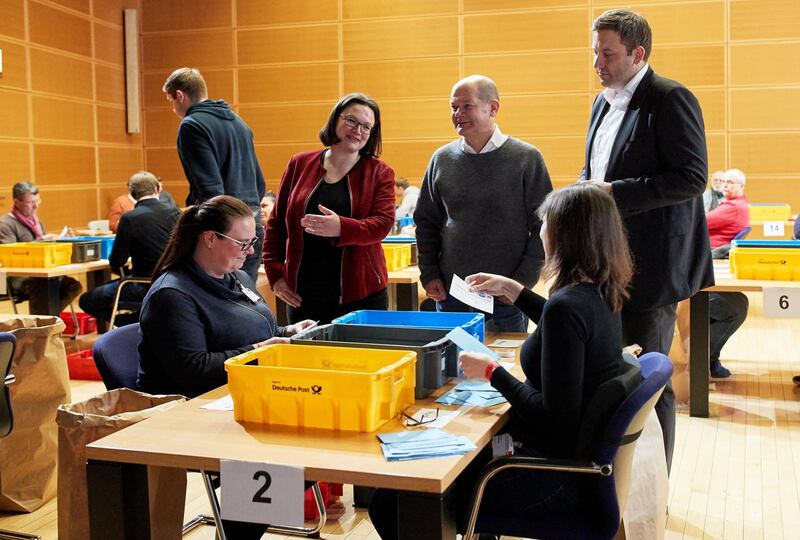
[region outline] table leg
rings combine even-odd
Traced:
[[[110,269],[106,268],[107,269],[100,269],[87,272],[86,276],[87,290],[91,290],[99,286],[109,282],[111,279],[111,273]]]
[[[450,539],[455,540],[457,532],[456,520],[455,497],[451,490],[442,495],[437,494],[404,492],[399,492],[398,511],[398,540],[412,540],[424,539],[428,540]]]
[[[397,311],[419,311],[418,282],[413,283],[399,283],[395,284],[396,298],[395,297]]]
[[[709,383],[709,292],[700,291],[690,299],[690,356],[689,360],[690,392],[690,417],[709,417],[709,411],[708,387]]]
[[[50,278],[46,278],[47,282],[47,313],[53,316],[60,316],[60,277],[52,277]]]
[[[123,539],[128,540],[151,540],[150,528],[147,466],[89,460],[87,464],[87,483],[91,540]]]

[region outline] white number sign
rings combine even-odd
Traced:
[[[784,222],[780,221],[776,221],[774,222],[764,222],[763,227],[763,235],[766,237],[784,237]]]
[[[221,512],[224,519],[266,524],[299,527],[304,525],[304,468],[283,466],[261,463],[226,460],[220,460],[221,488]]]
[[[772,287],[763,289],[763,303],[764,315],[767,317],[800,317],[800,287],[796,288],[790,287],[786,288],[778,287]]]

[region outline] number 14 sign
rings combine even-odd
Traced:
[[[800,287],[796,288],[792,287],[771,287],[763,289],[763,303],[764,315],[767,317],[780,317],[793,318],[800,317]]]
[[[304,523],[304,468],[298,467],[282,466],[262,463],[227,460],[220,460],[221,490],[221,512],[224,519],[256,523],[297,527],[302,527]]]

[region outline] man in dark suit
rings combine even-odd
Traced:
[[[592,183],[614,196],[626,225],[635,268],[630,294],[621,313],[623,344],[639,343],[645,353],[655,351],[667,354],[673,338],[677,303],[713,283],[713,271],[702,199],[707,177],[707,154],[702,113],[695,96],[681,84],[657,75],[647,64],[652,42],[652,33],[646,20],[640,15],[627,10],[609,10],[593,21],[594,67],[605,89],[594,101],[587,138],[585,164],[580,180]],[[674,394],[670,384],[655,407],[663,430],[668,469],[672,461],[675,425]]]
[[[176,207],[160,202],[160,183],[153,174],[141,170],[129,179],[129,193],[137,201],[134,209],[123,214],[118,224],[117,233],[109,260],[109,264],[113,270],[121,274],[130,256],[133,271],[125,270],[126,275],[150,278],[168,242],[172,230],[180,214]],[[99,321],[109,321],[119,280],[115,280],[94,289],[81,296],[79,304],[83,311],[92,315]],[[127,302],[141,302],[149,289],[148,284],[130,283],[123,288],[120,300]],[[138,315],[121,317],[116,320],[121,325],[138,321]]]

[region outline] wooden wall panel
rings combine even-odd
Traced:
[[[96,93],[96,99],[99,101],[121,105],[125,105],[125,73],[122,68],[110,67],[98,63],[95,67]]]
[[[384,140],[391,139],[432,139],[455,138],[456,134],[450,116],[449,99],[446,95],[438,99],[407,101],[389,101],[381,104],[382,122],[382,135]]]
[[[202,69],[201,73],[206,82],[210,99],[223,99],[230,104],[234,104],[234,78],[233,71],[229,69],[221,70]],[[143,102],[145,108],[168,107],[169,103],[162,89],[166,79],[173,70],[145,73],[143,79]]]
[[[279,182],[290,158],[297,153],[311,150],[322,149],[322,144],[318,140],[315,142],[295,143],[285,144],[258,144],[255,146],[256,150],[256,154],[265,179]]]
[[[521,137],[521,139],[538,148],[543,156],[551,178],[558,177],[566,177],[576,181],[579,176],[584,164],[585,144],[585,136],[546,137],[548,136],[534,137]]]
[[[31,49],[30,54],[31,78],[31,88],[35,91],[70,97],[74,97],[91,100],[93,96],[92,64],[90,62],[36,49]]]
[[[464,58],[464,74],[483,74],[493,79],[498,87],[501,98],[509,93],[568,92],[585,91],[591,76],[591,53],[588,49],[580,51],[575,50],[514,55],[468,56]]]
[[[404,177],[418,181],[423,177],[434,151],[448,143],[455,137],[418,141],[392,141],[384,143],[382,159],[393,168],[397,177]]]
[[[428,15],[455,14],[458,10],[458,0],[405,0],[401,2],[377,2],[373,0],[343,0],[343,19],[356,19],[382,17],[413,16]]]
[[[332,104],[298,104],[290,107],[284,106],[264,106],[242,105],[239,109],[239,113],[253,131],[255,143],[297,142],[306,142],[317,141],[319,129],[324,125],[330,112]]]
[[[800,125],[800,89],[794,88],[776,89],[736,89],[731,91],[731,129],[737,130],[760,129],[797,129]]]
[[[90,22],[86,19],[49,6],[30,1],[28,5],[30,28],[30,38],[32,42],[39,44],[90,57],[92,55]]]
[[[464,12],[479,11],[500,11],[527,10],[533,8],[541,9],[546,8],[571,7],[579,5],[589,6],[592,0],[538,0],[534,3],[529,0],[463,0]]]
[[[679,81],[687,87],[717,85],[721,86],[725,84],[725,45],[712,45],[706,46],[692,45],[687,47],[655,47],[649,60],[652,65],[657,67],[657,72],[662,76]]]
[[[50,0],[62,6],[73,10],[78,11],[86,15],[90,15],[90,0]]]
[[[34,159],[37,184],[82,184],[95,182],[95,150],[93,146],[73,146],[42,144],[34,144]]]
[[[95,187],[74,189],[70,188],[51,188],[41,191],[42,205],[39,212],[48,232],[60,232],[61,228],[65,225],[75,228],[85,228],[90,220],[97,219],[98,211],[96,199],[97,193]]]
[[[731,45],[731,85],[738,85],[800,84],[800,41],[792,43],[768,43],[764,44],[752,43]]]
[[[237,32],[237,41],[238,65],[272,63],[297,62],[337,60],[337,40],[338,32],[336,24],[321,25],[286,28],[251,30],[241,30]]]
[[[169,192],[175,201],[179,208],[183,208],[185,206],[185,202],[188,196],[189,188],[188,183],[185,181],[169,183],[163,182],[164,190]]]
[[[724,170],[738,166],[734,160],[730,160],[731,166],[726,165],[729,163],[727,156],[727,142],[728,136],[724,133],[707,133],[706,137],[708,160],[708,164],[709,176],[713,171],[720,170]]]
[[[343,33],[343,56],[345,61],[383,59],[403,57],[453,55],[458,53],[458,17],[432,17],[421,19],[400,19],[345,23]]]
[[[148,148],[145,153],[145,169],[162,178],[162,182],[186,182],[185,176],[173,140],[173,146],[168,148]]]
[[[233,32],[229,30],[211,30],[192,33],[170,34],[144,34],[142,40],[142,61],[144,70],[165,70],[170,72],[176,68],[186,66],[227,67],[234,63],[233,52]]]
[[[792,213],[796,215],[800,207],[800,193],[797,189],[798,184],[800,184],[800,176],[785,178],[761,178],[748,176],[745,190],[745,194],[750,202],[781,203],[789,203]]]
[[[694,93],[700,104],[703,116],[706,131],[717,131],[726,129],[725,105],[726,95],[725,90],[719,89],[710,89],[706,90],[695,90]]]
[[[117,147],[112,148],[106,147],[99,148],[98,162],[101,184],[112,184],[116,186],[126,186],[128,180],[132,174],[144,168],[143,152],[141,147],[130,146],[121,148]]]
[[[0,87],[26,89],[27,87],[27,64],[25,54],[25,48],[15,43],[0,39],[0,48],[3,52],[3,74],[0,78]]]
[[[723,0],[715,0],[707,2],[683,2],[659,5],[637,4],[627,6],[646,17],[653,31],[655,50],[661,45],[704,42],[716,42],[723,41],[725,37],[725,29],[724,18],[725,12]],[[594,9],[594,16],[600,15],[607,7]],[[617,3],[612,7],[621,7]]]
[[[731,2],[730,13],[730,35],[732,40],[794,38],[800,38],[800,3],[796,0],[737,0]]]
[[[17,182],[23,180],[30,180],[32,177],[30,167],[30,149],[29,144],[25,143],[0,141],[0,153],[3,157],[3,163],[0,169],[0,185],[12,185]],[[6,194],[0,192],[0,196]]]
[[[0,109],[0,137],[10,137],[25,138],[29,136],[28,121],[28,102],[26,94],[14,91],[0,90],[0,101],[3,105]]]
[[[239,103],[265,103],[328,100],[334,103],[338,98],[338,90],[339,70],[337,64],[309,64],[296,66],[284,66],[257,68],[241,68],[238,73]]]
[[[98,131],[97,135],[98,141],[104,142],[121,143],[136,143],[141,144],[142,138],[141,134],[131,134],[127,133],[127,125],[126,112],[124,108],[97,105],[97,127]]]
[[[123,25],[123,10],[127,8],[133,9],[137,9],[139,5],[139,0],[93,0],[93,15],[97,18],[109,23],[119,26]]]
[[[392,61],[347,63],[344,67],[344,92],[363,92],[378,100],[385,98],[415,98],[434,97],[443,98],[449,96],[452,86],[459,78],[459,64],[457,56],[440,58],[398,60]]]
[[[0,13],[2,13],[2,17],[0,17],[0,35],[14,37],[20,39],[24,39],[25,35],[24,10],[24,0],[0,0]]]
[[[277,25],[281,24],[330,21],[336,21],[338,14],[337,2],[321,2],[317,0],[271,0],[267,2],[263,0],[236,0],[237,22],[239,27],[262,25]]]
[[[588,125],[589,109],[585,95],[539,95],[541,96],[521,97],[513,96],[501,99],[500,111],[498,115],[498,122],[504,133],[520,137],[531,136],[558,135],[578,135],[585,136]]]
[[[181,120],[173,113],[171,109],[153,109],[144,111],[145,133],[145,146],[170,146],[174,148],[176,146],[177,130]]]
[[[124,35],[121,28],[113,28],[100,24],[94,24],[95,40],[95,48],[97,58],[120,66],[124,66]]]
[[[800,142],[800,133],[735,133],[731,135],[731,164],[749,174],[764,175],[781,175],[800,170]],[[800,191],[796,185],[793,191]],[[796,209],[800,211],[800,207]]]
[[[168,9],[157,9],[163,0],[142,0],[141,32],[149,32],[179,30],[194,30],[211,28],[232,27],[232,0],[170,0]]]
[[[464,16],[464,53],[478,53],[586,47],[590,47],[589,16],[586,9],[561,10]]]

